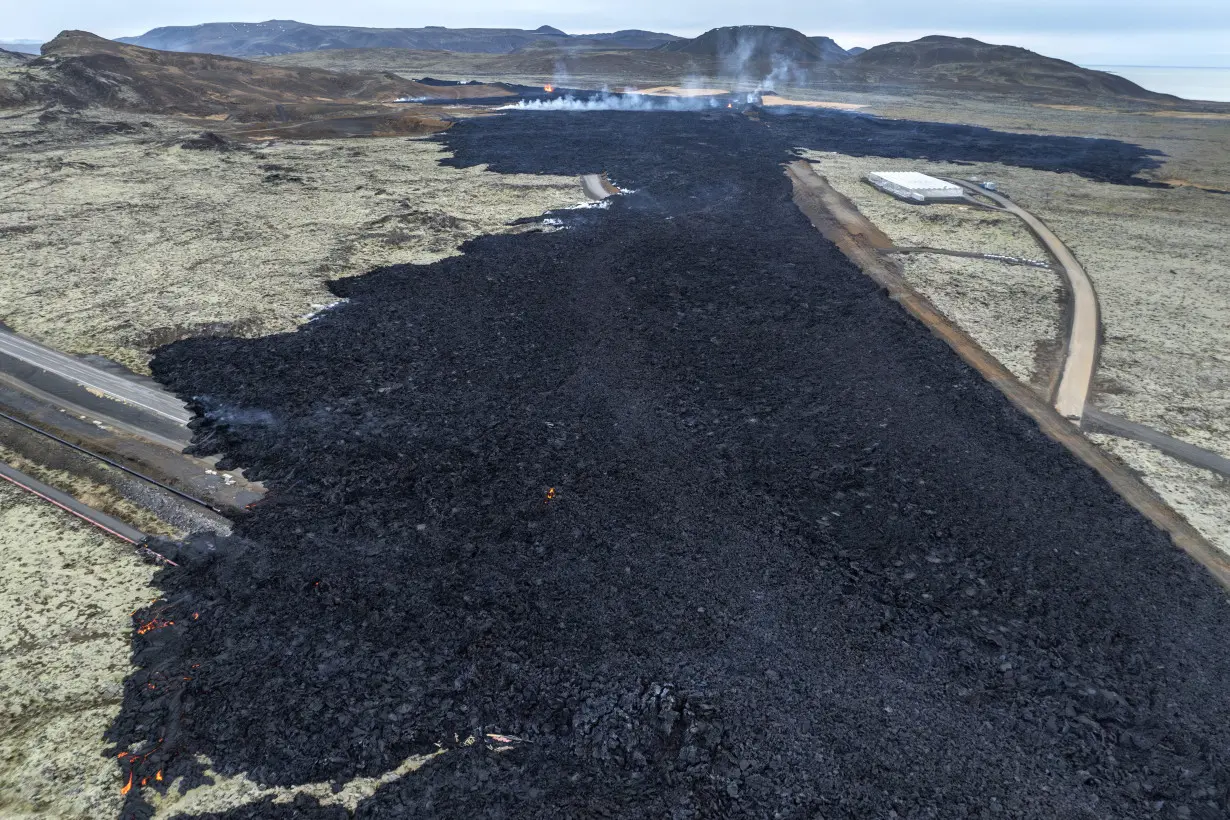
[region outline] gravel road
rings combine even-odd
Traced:
[[[795,208],[782,166],[794,145],[832,146],[826,119],[756,122],[735,114],[521,113],[459,123],[443,137],[459,166],[487,164],[500,173],[584,174],[605,171],[626,191],[607,206],[556,212],[564,230],[471,240],[459,256],[425,266],[394,266],[331,286],[350,301],[294,333],[258,339],[193,339],[162,349],[152,371],[181,396],[209,396],[236,411],[200,428],[201,442],[272,489],[230,539],[190,541],[170,555],[184,566],[159,572],[159,617],[177,624],[138,635],[124,709],[111,732],[117,748],[141,753],[124,817],[149,815],[144,793],[201,784],[205,758],[217,772],[282,787],[383,775],[417,752],[450,750],[359,802],[354,817],[1212,818],[1225,817],[1230,791],[1229,605],[1210,578],[863,277]],[[1128,182],[1142,157],[1124,145],[1073,157],[1070,142],[984,132],[967,142],[930,142],[915,129],[916,150],[987,155]],[[200,816],[326,818],[346,813],[304,794],[291,806],[260,802]],[[504,753],[464,741],[490,732],[527,739]]]

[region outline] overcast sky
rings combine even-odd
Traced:
[[[446,26],[535,28],[546,23],[574,34],[636,27],[690,36],[721,25],[766,24],[793,27],[810,35],[832,35],[842,46],[867,46],[934,33],[951,34],[1025,46],[1039,52],[1085,64],[1230,66],[1230,0],[881,0],[763,0],[736,2],[729,0],[552,0],[462,0],[450,3],[397,0],[254,0],[217,0],[208,4],[139,0],[0,0],[0,40],[49,39],[63,29],[83,29],[108,37],[140,34],[156,26],[197,24],[205,22],[292,19],[310,23],[390,27]]]

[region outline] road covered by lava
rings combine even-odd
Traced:
[[[135,777],[125,816],[149,815],[148,791],[200,782],[204,766],[280,787],[381,776],[413,754],[447,750],[357,805],[356,817],[1222,817],[1230,794],[1230,606],[1204,572],[866,279],[796,211],[782,166],[795,146],[834,148],[833,115],[749,118],[735,113],[517,112],[459,123],[442,137],[458,165],[489,164],[495,172],[606,173],[626,194],[592,207],[553,213],[564,229],[469,241],[462,255],[427,266],[396,266],[332,285],[347,302],[294,333],[255,339],[193,339],[162,349],[152,368],[177,393],[228,405],[227,422],[199,422],[196,441],[271,489],[230,538],[182,544],[157,580],[164,597],[136,618],[160,625],[135,637],[135,671],[112,737]],[[1125,182],[1150,158],[1130,145],[1076,153],[1066,140],[983,132],[968,147],[1010,161]],[[294,805],[246,804],[216,817],[342,817],[345,810],[303,796]],[[938,154],[959,148],[924,139],[904,125],[901,132]],[[506,752],[466,738],[519,737]]]

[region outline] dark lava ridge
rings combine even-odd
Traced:
[[[475,239],[460,255],[429,266],[395,266],[332,285],[348,301],[296,332],[256,339],[190,339],[159,351],[156,376],[209,415],[196,423],[198,451],[220,453],[271,489],[231,538],[182,544],[156,579],[164,598],[137,618],[175,622],[134,637],[135,666],[111,740],[143,754],[135,774],[200,782],[199,754],[220,772],[286,786],[378,775],[439,744],[450,751],[360,803],[355,817],[872,818],[1224,818],[1230,795],[1230,607],[1207,574],[865,278],[795,208],[781,165],[808,134],[797,119],[758,123],[734,114],[518,113],[460,122],[442,137],[457,164],[546,173],[605,172],[636,193],[595,208],[556,212],[565,230]],[[1130,178],[1131,152],[1069,158],[1040,139],[1001,135],[1002,161],[1059,165],[1105,178]],[[343,817],[344,811],[301,796],[295,805],[249,804],[220,817]],[[504,753],[456,742],[493,732],[527,740]],[[134,788],[123,816],[150,815]],[[809,144],[831,139],[819,118]]]

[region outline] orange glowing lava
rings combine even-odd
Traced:
[[[548,84],[544,86],[544,91],[548,93],[552,93],[555,90],[553,85],[549,84]]]
[[[140,626],[137,630],[137,635],[143,635],[151,631],[174,625],[175,621],[168,621],[155,618],[155,619]]]
[[[549,502],[555,499],[556,495],[557,495],[556,488],[552,487],[548,489],[545,497],[544,502],[545,503]]]
[[[158,783],[159,782],[163,781],[163,775],[161,770],[160,770],[156,772],[155,779]]]
[[[121,791],[121,795],[127,795],[131,789],[133,784],[133,774],[130,770],[128,777],[127,783],[122,787]]]

